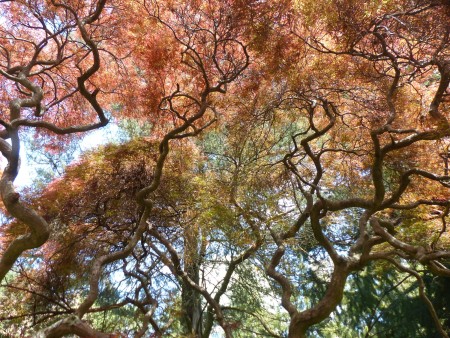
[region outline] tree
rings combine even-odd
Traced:
[[[419,299],[430,316],[410,333],[435,332],[446,338],[449,331],[444,304],[438,301],[446,292],[428,276],[450,276],[447,222],[449,210],[448,139],[450,132],[448,119],[450,71],[449,46],[449,5],[445,0],[364,2],[343,0],[319,1],[121,1],[41,2],[16,1],[0,3],[6,18],[1,20],[2,127],[0,149],[7,162],[0,185],[5,215],[0,270],[5,303],[2,321],[14,329],[54,338],[72,333],[81,336],[133,335],[209,337],[218,328],[225,337],[254,335],[302,337],[326,334],[337,327],[335,317],[349,324],[348,332],[368,335],[391,330]],[[32,133],[50,155],[61,153],[80,138],[68,136],[106,126],[108,118],[129,121],[152,131],[84,155],[50,183],[19,192],[13,186],[19,169],[20,140]],[[7,301],[21,297],[26,300],[19,308]],[[390,294],[402,295],[394,308]],[[277,309],[270,308],[274,298],[282,305]],[[368,309],[360,305],[365,299],[373,305]]]

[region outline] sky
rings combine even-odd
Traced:
[[[75,161],[79,158],[81,154],[87,151],[96,149],[101,145],[111,142],[117,141],[116,135],[119,129],[117,125],[113,123],[109,123],[106,127],[88,132],[86,134],[79,144],[79,150],[75,152],[73,161]],[[26,142],[22,142],[21,145],[20,155],[21,163],[18,175],[14,183],[16,188],[24,188],[31,185],[36,178],[37,173],[36,170],[38,166],[44,167],[45,166],[34,163],[27,158],[27,154],[31,151],[27,146]],[[3,170],[6,163],[4,159],[0,162]]]

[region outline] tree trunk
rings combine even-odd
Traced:
[[[314,307],[304,311],[295,313],[291,318],[291,322],[289,328],[289,338],[304,338],[308,329],[315,324],[319,323],[325,319],[336,309],[337,305],[341,302],[346,281],[350,270],[345,262],[335,266],[330,283],[324,296]]]
[[[201,304],[201,295],[189,285],[183,281],[182,286],[182,307],[183,317],[182,321],[184,328],[184,333],[193,337],[201,337],[202,329],[202,325],[201,317],[202,313]],[[200,246],[200,233],[197,227],[195,225],[186,229],[185,228],[184,247],[185,245],[184,256],[184,271],[195,284],[199,285],[200,279],[200,267],[201,263]]]

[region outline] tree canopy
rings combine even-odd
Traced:
[[[0,336],[161,337],[448,337],[450,333],[450,237],[447,224],[450,210],[450,88],[450,3],[446,0],[318,0],[221,0],[12,0],[0,2],[0,151],[2,155],[0,250]],[[17,175],[25,172],[33,183],[26,187]],[[93,142],[95,150],[79,151],[82,142]]]

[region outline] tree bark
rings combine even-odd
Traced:
[[[201,305],[200,294],[187,283],[183,280],[182,287],[182,301],[183,323],[185,334],[195,337],[201,337],[202,330],[201,319],[202,310]],[[187,275],[195,284],[199,285],[200,279],[200,266],[201,262],[200,247],[200,233],[197,227],[195,225],[185,229],[184,244],[184,270]]]
[[[107,338],[111,337],[111,335],[100,332],[93,329],[85,322],[79,319],[77,316],[73,315],[73,316],[63,319],[55,323],[49,327],[39,332],[32,337],[37,338],[57,338],[65,336],[70,334],[74,334],[80,337],[85,338]]]
[[[346,281],[347,278],[350,271],[346,262],[339,265],[336,265],[326,292],[323,298],[313,307],[304,311],[295,313],[291,318],[291,322],[289,328],[289,338],[301,338],[306,337],[306,333],[309,328],[315,324],[319,323],[325,319],[336,309],[337,305],[341,302]]]

